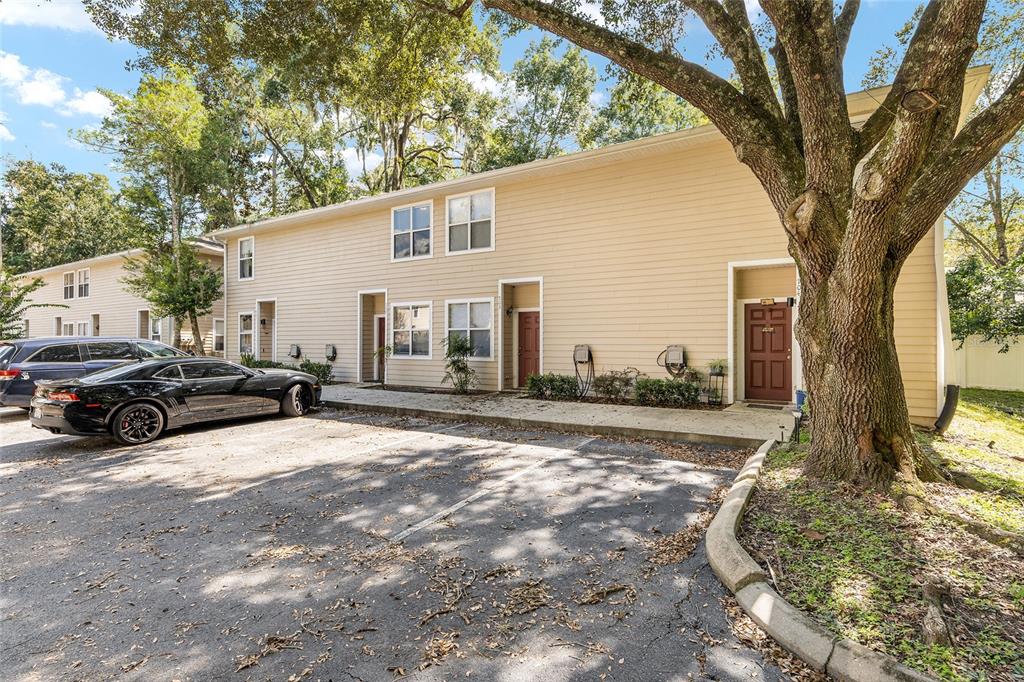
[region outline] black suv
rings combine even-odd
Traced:
[[[55,337],[0,341],[0,406],[16,406],[28,409],[38,380],[69,379],[125,362],[161,357],[188,356],[184,352],[158,342],[124,337],[82,337],[63,336]]]

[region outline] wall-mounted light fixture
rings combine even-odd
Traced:
[[[293,344],[289,347],[288,357],[297,358],[301,357],[301,349],[299,345]]]

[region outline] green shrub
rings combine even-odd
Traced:
[[[596,395],[607,400],[618,401],[625,401],[631,396],[636,380],[643,375],[635,368],[629,367],[623,370],[612,370],[597,376],[593,382],[593,389]]]
[[[576,399],[579,395],[579,387],[575,376],[563,375],[550,373],[541,375],[529,375],[526,387],[529,397],[542,399],[565,400]]]
[[[332,364],[325,362],[318,362],[307,359],[300,363],[298,369],[303,372],[316,376],[321,384],[329,383],[332,375]]]
[[[266,368],[286,368],[290,366],[284,363],[283,363],[266,360],[258,360],[251,354],[242,353],[240,363],[241,364],[246,367],[255,369]]]
[[[467,393],[476,380],[476,373],[469,363],[469,359],[472,354],[473,347],[470,339],[466,336],[458,334],[453,334],[444,342],[445,348],[446,371],[441,384],[451,383],[455,393],[462,394]]]
[[[700,384],[672,379],[656,379],[641,377],[636,380],[635,392],[636,402],[642,405],[675,407],[691,405],[697,403],[700,390]]]

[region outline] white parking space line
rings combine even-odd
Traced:
[[[559,455],[552,455],[541,459],[520,470],[489,485],[485,485],[482,489],[389,538],[388,542],[398,543],[417,532],[447,517],[477,500],[505,486],[529,472],[546,464]],[[560,449],[560,453],[569,452],[576,452],[589,443],[597,439],[597,436],[587,438],[570,448]]]

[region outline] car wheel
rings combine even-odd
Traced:
[[[111,433],[118,442],[128,445],[135,445],[147,443],[158,437],[164,428],[165,422],[163,414],[156,406],[146,403],[134,403],[121,408],[117,413],[112,423]]]
[[[309,411],[311,404],[309,390],[301,384],[296,384],[288,390],[282,400],[281,406],[281,410],[286,416],[293,417],[305,415]]]

